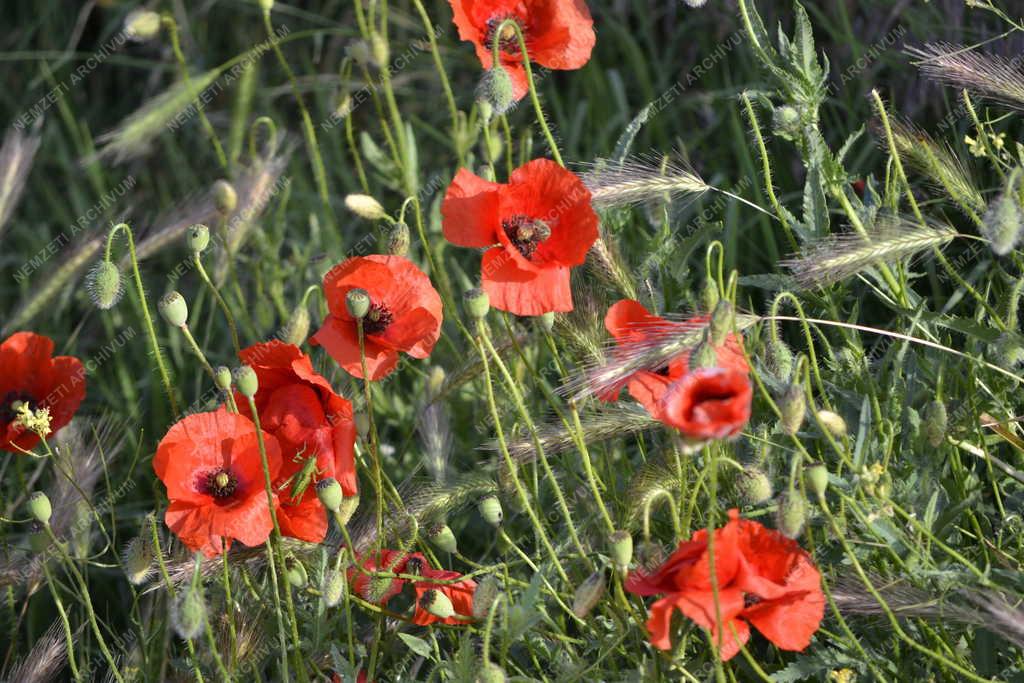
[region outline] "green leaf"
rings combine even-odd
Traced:
[[[633,142],[643,125],[649,120],[651,112],[655,103],[653,102],[645,106],[633,119],[621,135],[616,143],[614,151],[611,160],[617,163],[621,163],[628,155]]]
[[[424,640],[418,637],[405,633],[398,633],[399,638],[406,644],[411,651],[418,655],[427,659],[433,659],[433,653],[429,644]]]

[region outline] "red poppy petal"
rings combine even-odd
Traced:
[[[558,41],[539,41],[531,46],[530,56],[539,64],[554,69],[567,70],[580,68],[589,61],[596,39],[591,15],[587,6],[583,0],[561,0],[551,4],[554,11],[549,32],[558,35]]]
[[[651,416],[658,420],[663,420],[662,401],[669,387],[673,383],[673,378],[648,371],[638,371],[631,376],[628,383],[629,394],[645,408]]]
[[[485,252],[482,261],[482,286],[494,308],[522,316],[534,316],[549,312],[567,312],[573,309],[570,281],[570,269],[566,267],[549,267],[534,271],[522,271],[503,249],[496,248]]]
[[[675,610],[675,596],[668,596],[652,603],[650,608],[648,620],[646,624],[651,644],[655,647],[662,650],[670,650],[672,646],[671,639],[671,621],[672,615]]]
[[[334,360],[347,372],[357,378],[363,378],[360,354],[358,334],[351,322],[328,316],[313,337],[317,344],[321,345]],[[364,343],[367,371],[371,380],[376,381],[390,374],[398,363],[399,355],[397,351],[385,348],[368,337]]]
[[[663,318],[650,313],[645,307],[636,300],[623,299],[610,306],[604,319],[605,329],[618,341],[626,341],[644,337],[643,333],[653,325],[657,325],[664,322]]]
[[[456,245],[465,247],[480,248],[492,246],[498,241],[496,231],[499,227],[498,210],[498,189],[502,185],[487,181],[464,168],[459,170],[447,190],[441,207],[443,231],[446,239]]]
[[[281,502],[276,509],[278,520],[282,535],[314,543],[321,543],[325,537],[328,526],[326,511],[316,496],[315,492],[310,489],[305,492],[299,503]]]

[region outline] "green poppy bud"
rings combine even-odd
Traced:
[[[505,683],[507,679],[506,673],[499,665],[492,662],[483,662],[475,679],[475,683]]]
[[[303,589],[308,583],[308,574],[303,564],[293,556],[289,555],[285,560],[285,577],[288,583],[293,587],[297,589]]]
[[[779,408],[781,412],[780,424],[786,434],[793,435],[798,432],[804,421],[806,413],[806,401],[803,386],[797,383],[791,383],[786,388],[779,401]]]
[[[776,527],[781,533],[789,538],[796,538],[800,535],[807,520],[807,503],[795,490],[780,495],[776,517]]]
[[[44,492],[40,491],[36,491],[29,496],[28,505],[30,513],[34,519],[43,524],[48,524],[52,514],[52,506],[50,500]]]
[[[503,512],[501,504],[497,496],[491,494],[480,499],[478,503],[478,509],[483,519],[493,526],[500,526],[503,520]]]
[[[443,368],[439,366],[432,366],[427,381],[427,395],[431,401],[439,395],[444,385],[446,378],[446,374]]]
[[[154,556],[151,543],[144,533],[128,543],[123,554],[123,562],[124,570],[129,581],[134,585],[142,585],[152,573]]]
[[[307,306],[300,302],[293,310],[282,331],[282,340],[286,343],[298,346],[304,343],[308,337],[311,323],[310,316]]]
[[[269,13],[272,9],[274,5],[274,0],[258,0],[258,3],[262,11]]]
[[[819,498],[823,497],[828,487],[829,480],[827,468],[822,463],[816,463],[805,468],[804,473],[807,488]]]
[[[370,429],[370,422],[368,414],[364,411],[360,411],[354,413],[354,422],[356,427],[357,433],[361,439],[365,440],[368,437]]]
[[[230,369],[225,366],[219,366],[215,371],[214,378],[216,387],[223,391],[229,390],[232,384],[232,375]]]
[[[938,447],[944,442],[948,427],[948,416],[946,407],[944,403],[937,400],[933,400],[926,405],[922,418],[922,431],[928,445],[934,448]]]
[[[482,289],[474,288],[469,290],[464,294],[464,298],[466,309],[470,316],[476,320],[480,320],[486,317],[490,309],[489,296]]]
[[[744,506],[752,506],[760,504],[770,499],[774,493],[771,481],[764,471],[756,467],[747,467],[738,474],[734,483],[740,502]]]
[[[553,331],[555,322],[555,312],[547,312],[537,317],[537,318],[541,326],[547,333],[551,333]]]
[[[214,204],[218,212],[223,216],[230,216],[236,209],[238,200],[236,191],[232,184],[226,180],[221,179],[215,182],[213,186],[213,192]]]
[[[406,256],[408,253],[411,241],[409,228],[407,224],[403,222],[398,222],[393,225],[388,236],[388,250],[391,255]]]
[[[124,292],[123,280],[119,269],[111,262],[105,259],[98,262],[88,273],[86,279],[86,289],[94,305],[101,310],[109,310],[119,302]]]
[[[171,611],[171,622],[175,631],[182,639],[189,640],[195,639],[201,634],[206,617],[206,606],[200,589],[194,586],[190,586],[178,594],[177,598],[173,601]]]
[[[241,394],[246,397],[251,398],[257,393],[259,386],[258,376],[253,368],[247,365],[237,367],[234,373],[234,378],[235,384]]]
[[[187,236],[188,245],[190,250],[196,253],[201,253],[208,247],[210,239],[210,232],[207,226],[200,224],[195,224],[188,229]]]
[[[714,311],[720,299],[720,294],[717,282],[709,278],[705,280],[701,290],[701,301],[705,311]]]
[[[150,40],[159,34],[161,27],[161,18],[158,12],[150,10],[137,9],[129,12],[124,21],[123,30],[125,36],[134,41],[143,42]]]
[[[735,316],[734,308],[730,301],[723,299],[718,302],[713,311],[709,325],[710,339],[713,346],[717,348],[723,345],[728,337],[733,331]]]
[[[158,304],[158,308],[161,314],[170,325],[177,327],[182,327],[187,324],[188,316],[188,306],[183,296],[179,293],[175,291],[169,293],[162,297]]]
[[[497,578],[492,574],[488,574],[479,582],[476,589],[473,594],[472,607],[472,614],[475,619],[480,620],[486,618],[495,602],[503,592],[502,586]]]
[[[789,380],[792,374],[794,363],[794,358],[793,353],[786,343],[779,339],[772,339],[767,342],[765,353],[765,361],[767,369],[780,381],[784,382]]]
[[[575,591],[572,608],[574,615],[581,619],[585,618],[599,602],[604,595],[606,587],[606,579],[603,571],[599,570],[588,577]]]
[[[625,572],[628,568],[632,560],[633,550],[633,540],[631,534],[625,530],[616,530],[609,538],[610,555],[616,568],[621,572]]]
[[[435,617],[442,619],[446,619],[455,615],[454,607],[449,597],[439,590],[432,589],[425,592],[419,600],[419,606]]]
[[[450,553],[456,553],[458,549],[457,546],[457,540],[453,532],[447,524],[438,524],[428,529],[428,539],[443,552]]]
[[[358,216],[368,220],[382,220],[387,218],[387,213],[379,202],[371,196],[363,194],[350,194],[346,196],[344,201],[347,208]]]
[[[324,478],[316,484],[316,493],[322,505],[328,510],[336,513],[340,508],[344,498],[342,487],[336,479],[332,478]]]
[[[346,306],[349,313],[354,319],[359,320],[365,318],[369,311],[371,306],[371,300],[369,295],[364,289],[350,289],[346,295]]]
[[[827,410],[818,410],[815,417],[834,438],[842,438],[846,436],[847,432],[847,426],[845,421],[841,416],[834,412]]]
[[[321,590],[321,594],[325,604],[328,607],[333,607],[340,603],[347,589],[347,578],[344,571],[340,571],[328,570],[325,574]]]
[[[773,112],[773,129],[776,135],[787,140],[794,141],[800,137],[802,128],[801,117],[799,110],[792,106],[788,105],[784,105],[775,108]]]
[[[485,72],[478,86],[476,95],[478,103],[485,103],[490,109],[490,115],[501,115],[507,113],[515,101],[512,80],[507,70],[499,64],[494,66]],[[485,121],[489,120],[491,116],[486,116]]]

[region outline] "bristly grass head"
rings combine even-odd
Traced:
[[[581,419],[583,438],[587,445],[598,443],[615,438],[626,437],[656,427],[660,424],[638,405],[627,403],[618,403],[603,408],[591,414],[586,415]],[[563,422],[553,422],[538,426],[538,439],[545,452],[550,455],[566,451],[577,446],[577,431],[568,429]],[[526,435],[509,440],[507,446],[510,454],[518,464],[525,464],[536,460],[537,454],[532,436]],[[496,440],[488,444],[490,450],[498,450],[498,444]]]
[[[65,636],[62,632],[60,622],[55,620],[51,626],[38,638],[27,653],[9,669],[5,671],[0,671],[0,680],[9,681],[17,681],[27,683],[46,683],[57,680],[57,676],[64,667],[67,659],[67,649]]]
[[[1019,59],[1008,60],[1000,56],[981,53],[967,46],[939,42],[926,44],[922,47],[907,48],[905,52],[919,60],[916,64],[927,77],[949,86],[966,89],[979,95],[995,100],[1013,108],[1024,109],[1024,76]]]
[[[2,235],[6,224],[19,200],[40,143],[39,129],[43,119],[38,119],[31,132],[27,134],[23,129],[10,128],[4,136],[3,144],[0,148],[0,235]]]
[[[669,202],[681,197],[692,200],[711,189],[689,166],[670,160],[667,156],[660,158],[644,154],[630,157],[620,162],[602,159],[584,165],[585,171],[581,177],[592,196],[592,202],[596,209],[637,204],[658,200]]]
[[[902,217],[887,216],[879,219],[873,231],[866,237],[854,232],[838,233],[807,243],[802,255],[782,261],[781,265],[788,267],[801,287],[808,288],[827,285],[847,279],[875,266],[917,257],[927,249],[943,246],[957,236],[957,232],[948,226],[933,222],[926,224]]]

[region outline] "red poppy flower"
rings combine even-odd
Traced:
[[[591,15],[583,0],[449,0],[454,14],[453,20],[458,30],[460,39],[473,42],[482,67],[489,69],[492,65],[495,34],[503,20],[512,19],[517,22],[522,32],[531,63],[559,70],[580,69],[589,59],[596,40]],[[521,99],[527,91],[527,82],[518,40],[513,29],[506,27],[500,38],[500,61],[511,77],[515,100]]]
[[[697,316],[681,322],[670,321],[652,314],[641,304],[634,300],[620,300],[608,309],[605,319],[605,327],[618,344],[620,356],[630,353],[630,346],[661,337],[676,330],[680,333],[691,332],[706,324],[709,320],[707,316]],[[626,381],[630,395],[644,406],[653,417],[662,421],[662,401],[671,385],[689,373],[690,351],[684,351],[675,357],[664,367],[656,371],[641,370],[630,375]],[[749,367],[742,352],[739,338],[730,332],[724,344],[715,349],[719,367],[730,369],[745,374],[749,372]],[[617,387],[598,396],[604,401],[617,400],[619,391]]]
[[[334,392],[328,381],[314,371],[310,359],[297,346],[274,340],[241,350],[240,359],[256,371],[260,387],[254,397],[262,428],[277,438],[283,452],[283,465],[273,485],[279,496],[278,521],[283,535],[318,543],[324,539],[328,525],[326,512],[315,493],[315,482],[331,476],[339,482],[346,497],[358,492],[354,455],[355,428],[351,403]],[[295,499],[290,493],[308,458],[316,458],[316,467],[303,493]],[[241,413],[248,415],[247,400],[239,394],[235,394]]]
[[[222,552],[222,540],[229,547],[234,539],[248,546],[256,546],[265,542],[274,528],[267,499],[255,425],[248,418],[222,408],[215,412],[199,413],[187,416],[171,427],[159,444],[153,462],[156,475],[165,484],[170,503],[164,521],[186,546],[212,557]],[[264,440],[270,476],[276,477],[281,467],[281,454],[277,439],[264,432]]]
[[[346,304],[346,294],[353,289],[364,289],[371,299],[370,311],[363,322],[366,365],[371,380],[379,380],[393,371],[402,351],[415,358],[427,358],[439,338],[443,317],[441,300],[426,274],[406,258],[392,255],[371,255],[364,257],[353,257],[334,267],[324,276],[323,289],[330,311],[319,330],[312,338],[312,343],[321,345],[341,367],[357,378],[362,378],[357,322],[349,313]]]
[[[17,409],[26,402],[31,410],[49,409],[50,414],[51,435],[70,422],[85,396],[86,390],[84,366],[77,358],[66,356],[52,357],[54,343],[50,338],[30,332],[16,332],[0,344],[0,449],[15,452],[33,449],[41,439],[35,432],[25,430],[18,422]]]
[[[368,673],[364,670],[360,670],[357,675],[356,683],[367,683],[368,679]],[[336,673],[332,673],[332,683],[345,683],[342,678],[341,675],[335,672]]]
[[[371,553],[363,557],[361,561],[363,572],[354,567],[349,569],[348,576],[354,594],[367,601],[382,605],[401,592],[405,583],[404,579],[384,577],[376,578],[366,573],[375,571],[390,572],[397,574],[422,574],[430,568],[426,559],[421,553],[408,553],[392,550],[383,550],[377,555]]]
[[[416,607],[412,623],[419,625],[427,625],[439,622],[451,625],[465,624],[472,616],[473,596],[477,586],[476,582],[471,579],[466,579],[451,583],[433,583],[426,581],[414,583],[416,595]],[[439,591],[449,598],[457,616],[442,619],[432,614],[420,606],[420,601],[424,594],[431,590]],[[426,578],[441,581],[451,581],[461,578],[462,574],[453,571],[426,569],[420,573]]]
[[[449,241],[459,246],[488,249],[483,256],[481,268],[482,289],[488,294],[492,307],[519,315],[532,316],[550,312],[567,312],[573,309],[570,281],[570,268],[583,264],[588,251],[598,237],[598,218],[590,203],[591,195],[576,175],[548,159],[536,159],[515,170],[506,184],[493,183],[482,179],[465,169],[460,169],[446,193],[442,206],[444,235]]]
[[[651,605],[647,626],[652,644],[662,650],[671,649],[670,624],[673,610],[678,610],[711,633],[723,661],[732,658],[749,639],[752,625],[780,649],[801,651],[808,646],[824,615],[824,598],[821,587],[821,577],[810,556],[792,540],[756,522],[740,519],[737,510],[729,510],[729,523],[714,532],[714,559],[718,598],[717,609],[712,584],[706,530],[697,531],[688,542],[682,542],[662,566],[652,573],[635,571],[627,578],[626,589],[641,596],[665,595]]]
[[[693,371],[669,385],[661,401],[658,419],[668,425],[677,428],[687,437],[700,440],[725,438],[737,435],[749,419],[751,412],[752,388],[747,374],[735,370],[720,368],[700,368]]]

